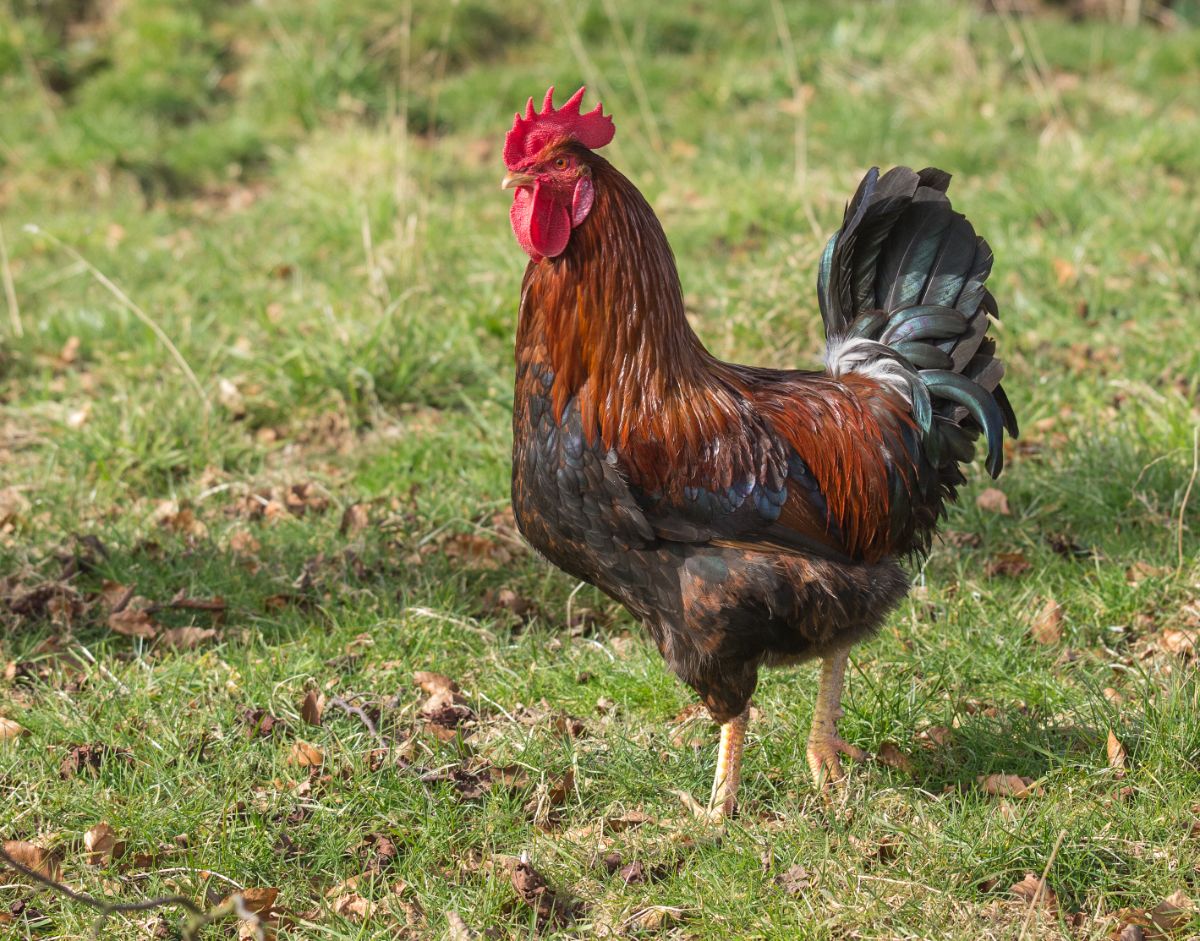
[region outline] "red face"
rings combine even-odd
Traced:
[[[534,262],[554,257],[565,251],[572,229],[584,221],[594,202],[594,190],[590,168],[572,147],[555,147],[543,153],[527,165],[506,175],[502,183],[503,188],[515,188],[514,201],[510,213],[512,227],[519,243]]]

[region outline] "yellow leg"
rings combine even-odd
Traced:
[[[748,724],[749,710],[748,706],[741,714],[722,725],[716,770],[708,810],[708,816],[718,819],[731,816],[736,808],[736,797],[740,782],[746,730]]]
[[[807,757],[815,781],[820,788],[826,789],[829,784],[840,781],[844,776],[839,755],[845,754],[857,761],[866,760],[867,753],[841,739],[837,733],[837,722],[843,713],[841,702],[848,659],[848,647],[823,658],[811,732],[807,744]]]

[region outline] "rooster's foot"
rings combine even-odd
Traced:
[[[844,779],[845,774],[839,756],[844,755],[858,762],[866,761],[869,756],[864,750],[845,741],[836,735],[822,734],[815,734],[809,738],[807,745],[807,757],[814,780],[821,790],[828,791],[832,785],[839,783]]]

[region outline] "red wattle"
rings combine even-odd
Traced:
[[[555,257],[564,251],[570,236],[571,218],[568,209],[554,198],[551,192],[539,182],[533,188],[521,187],[517,189],[510,212],[510,220],[515,234],[522,247],[533,260],[537,261],[544,257]]]

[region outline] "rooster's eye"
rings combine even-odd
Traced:
[[[555,169],[560,170],[565,170],[569,164],[569,160],[565,157],[560,157],[555,160],[554,165]]]

